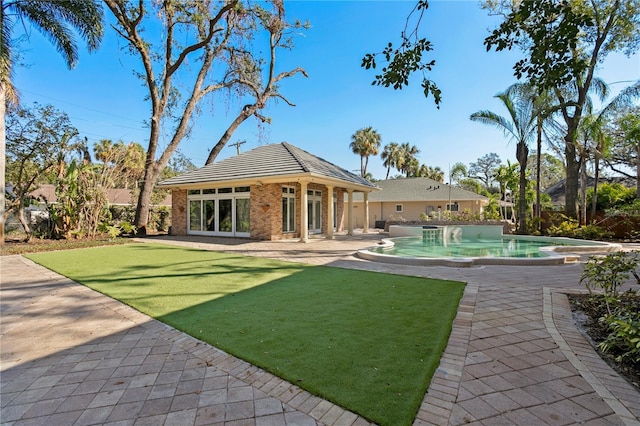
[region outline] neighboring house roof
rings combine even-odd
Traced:
[[[550,194],[552,204],[557,205],[563,205],[565,202],[566,187],[565,186],[566,180],[562,179],[545,190],[544,193]],[[599,177],[599,184],[606,183],[619,183],[628,188],[632,188],[636,186],[636,179],[632,177],[620,176],[614,177]],[[587,176],[587,188],[593,188],[595,181],[595,177]],[[580,188],[580,180],[578,184]]]
[[[133,197],[130,189],[118,188],[107,189],[107,195],[110,205],[135,205],[136,201]],[[49,203],[57,203],[57,198],[55,192],[55,186],[51,184],[42,184],[30,194],[37,199],[45,200]],[[171,196],[169,195],[158,205],[163,206],[171,206]]]
[[[376,189],[376,186],[367,180],[291,144],[283,142],[278,144],[272,144],[261,146],[235,156],[160,182],[159,186],[166,187],[174,187],[193,186],[204,183],[254,181],[263,181],[269,178],[275,178],[279,179],[292,176],[298,177],[305,175],[311,178],[318,177],[349,184],[357,189],[366,190]]]
[[[401,178],[379,181],[375,182],[381,190],[371,193],[368,197],[368,202],[400,202],[423,201],[447,201],[450,199],[454,202],[458,201],[477,200],[489,201],[487,197],[453,186],[427,178]],[[353,196],[354,202],[363,201],[363,195],[356,192]]]

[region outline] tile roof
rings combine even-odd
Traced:
[[[427,178],[402,178],[379,181],[374,183],[382,190],[369,193],[368,200],[371,202],[398,202],[421,201],[438,201],[449,200],[449,194],[452,201],[475,200],[489,200],[485,196],[453,186],[440,182]],[[363,201],[363,194],[354,192],[353,201]]]
[[[367,180],[297,147],[285,142],[265,145],[226,159],[160,182],[159,186],[178,186],[204,182],[220,182],[246,180],[281,176],[306,174],[312,176],[336,179],[349,183],[373,188],[377,187]]]

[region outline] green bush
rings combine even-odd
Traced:
[[[635,363],[640,363],[640,312],[629,310],[619,309],[613,314],[607,315],[599,320],[606,323],[610,331],[610,333],[605,340],[597,346],[604,352],[617,354],[615,358],[617,362],[622,362],[623,359],[628,358]]]
[[[547,231],[548,235],[553,236],[558,236],[573,237],[576,233],[579,228],[579,224],[577,220],[569,217],[565,215],[560,215],[560,221],[557,225],[555,224],[550,226]]]
[[[551,236],[559,236],[583,239],[592,239],[596,240],[608,238],[612,236],[612,233],[605,228],[594,224],[591,224],[580,227],[578,221],[572,218],[570,218],[564,215],[560,215],[561,220],[558,224],[550,226],[547,230],[547,234]]]
[[[640,259],[637,252],[632,252],[627,255],[625,252],[611,253],[602,258],[594,256],[590,256],[585,266],[581,277],[580,282],[584,284],[591,295],[593,289],[598,288],[603,290],[605,297],[612,299],[618,294],[618,289],[632,273],[640,285],[640,278],[636,271],[640,265]]]
[[[619,183],[601,183],[598,187],[598,194],[596,206],[597,209],[602,211],[614,208],[631,203],[635,198],[635,188],[628,188]],[[593,190],[592,188],[587,191],[587,200],[589,206],[591,204],[593,197]]]
[[[599,240],[609,238],[613,235],[610,231],[600,226],[594,224],[590,224],[579,228],[574,235],[574,237],[584,239]]]
[[[609,254],[602,258],[590,257],[584,269],[580,282],[584,282],[591,295],[594,288],[603,289],[603,295],[592,295],[592,297],[603,299],[606,305],[607,312],[599,321],[607,325],[608,336],[597,346],[604,352],[613,354],[617,362],[622,362],[623,359],[628,358],[635,363],[640,363],[640,309],[638,309],[638,294],[629,291],[621,296],[618,295],[618,290],[623,283],[632,274],[640,285],[640,277],[637,271],[640,266],[640,252],[633,252],[629,253],[620,252]],[[623,303],[623,299],[628,301]]]

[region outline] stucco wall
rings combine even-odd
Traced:
[[[172,210],[171,231],[171,235],[180,236],[187,235],[187,190],[172,190]]]
[[[439,207],[445,212],[448,201],[440,202],[382,202],[369,201],[369,224],[371,228],[375,225],[375,221],[386,220],[399,220],[416,221],[420,220],[421,213],[426,213],[430,205],[436,213]],[[361,228],[364,223],[364,204],[361,200],[360,202],[354,202],[354,227]],[[459,209],[458,213],[465,211],[467,209],[472,213],[479,213],[481,208],[480,202],[472,201],[458,201]],[[396,212],[395,209],[396,204],[402,204],[402,212]],[[452,200],[453,203],[458,200]],[[454,216],[457,213],[453,212]]]

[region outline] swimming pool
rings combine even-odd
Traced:
[[[394,230],[393,235],[412,235],[382,240],[376,247],[359,251],[358,256],[365,259],[389,263],[426,266],[435,265],[464,267],[465,266],[497,264],[520,265],[554,265],[577,261],[581,253],[611,252],[620,250],[620,245],[601,242],[555,237],[542,237],[514,235],[502,235],[501,226],[469,226],[459,225],[448,227],[404,227]]]

